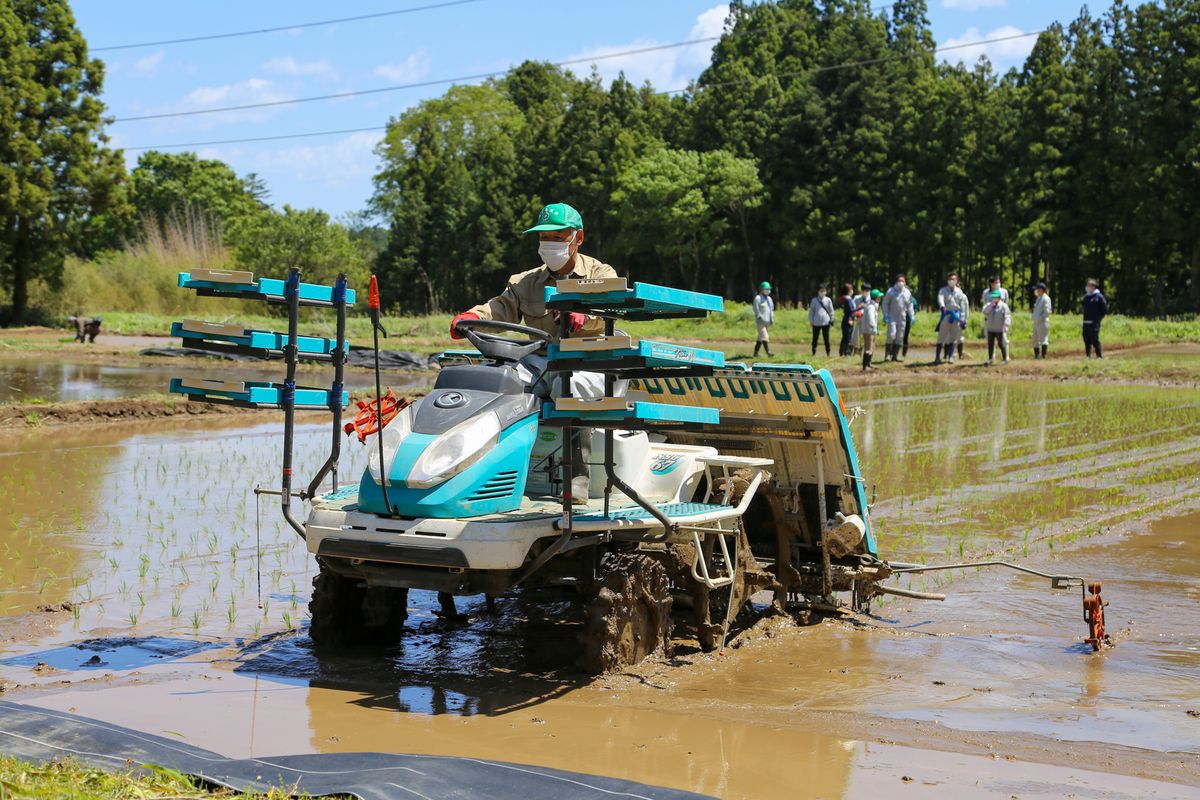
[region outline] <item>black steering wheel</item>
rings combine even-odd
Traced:
[[[466,319],[458,322],[455,327],[485,356],[499,363],[508,362],[516,362],[540,349],[544,344],[552,340],[552,336],[543,330],[518,324],[493,320],[475,319]],[[521,334],[532,339],[532,341],[510,338],[486,332],[488,329]]]

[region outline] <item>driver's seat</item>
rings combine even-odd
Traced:
[[[442,368],[435,382],[434,390],[446,389],[479,391],[502,395],[522,395],[526,389],[526,382],[522,380],[514,367],[509,365],[478,364],[446,366]]]

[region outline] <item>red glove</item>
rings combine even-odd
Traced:
[[[452,339],[459,340],[464,338],[456,329],[458,322],[466,320],[478,320],[482,318],[475,312],[467,311],[461,313],[454,317],[450,325],[450,335]]]
[[[577,332],[581,330],[587,321],[587,315],[577,312],[569,312],[569,321],[571,332]],[[555,310],[554,315],[555,322],[558,322],[561,317],[561,312]]]

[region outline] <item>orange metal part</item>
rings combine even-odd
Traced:
[[[1105,632],[1104,613],[1104,608],[1107,604],[1101,599],[1101,582],[1091,583],[1088,588],[1091,596],[1083,598],[1084,618],[1088,624],[1090,636],[1084,640],[1086,644],[1091,644],[1094,651],[1099,651],[1103,645],[1108,644],[1108,638]]]
[[[411,404],[412,400],[408,398],[398,399],[390,387],[377,405],[375,402],[357,401],[360,410],[353,421],[345,424],[343,429],[346,434],[357,433],[360,443],[365,443],[366,437],[377,432],[391,422],[399,412]]]

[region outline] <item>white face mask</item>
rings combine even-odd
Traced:
[[[555,241],[543,241],[539,243],[538,253],[547,267],[556,272],[564,267],[570,259],[570,247],[574,240],[574,234],[569,240],[561,242]]]

